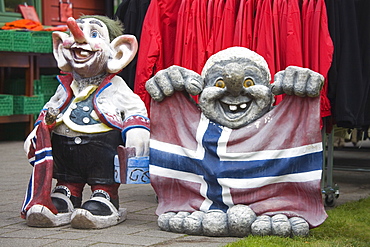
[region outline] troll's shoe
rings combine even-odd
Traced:
[[[74,208],[72,203],[68,197],[63,194],[59,193],[52,193],[51,195],[54,204],[55,198],[59,203],[59,205],[56,205],[59,213],[57,214],[52,213],[50,209],[42,205],[33,205],[27,212],[26,218],[26,222],[28,226],[37,227],[55,227],[64,225],[69,224],[71,220],[71,216]],[[63,208],[58,208],[61,204]]]
[[[103,197],[93,197],[84,203],[81,208],[75,210],[72,215],[71,220],[71,225],[73,228],[84,229],[99,229],[109,227],[118,224],[122,222],[126,219],[127,214],[127,210],[124,208],[120,208],[117,210],[115,206],[107,199]]]

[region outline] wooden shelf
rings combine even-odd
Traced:
[[[7,123],[24,122],[30,122],[31,119],[33,115],[12,115],[8,116],[0,116],[0,124]]]
[[[25,96],[32,96],[34,93],[34,80],[39,79],[40,77],[40,69],[45,68],[57,68],[57,64],[54,58],[52,53],[35,53],[13,52],[0,51],[0,72],[2,72],[6,68],[23,68],[25,75]],[[9,116],[0,116],[0,124],[11,123],[20,123],[18,122],[28,123],[25,131],[28,133],[33,129],[34,120],[32,115],[13,115]],[[4,87],[4,78],[0,75],[0,93],[3,93],[2,90]]]

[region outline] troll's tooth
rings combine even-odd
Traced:
[[[81,51],[80,54],[81,56],[85,56],[85,57],[89,56],[89,52],[87,51]]]
[[[237,110],[237,106],[235,105],[229,105],[229,109],[232,111],[236,111]]]
[[[245,103],[241,104],[240,107],[241,109],[245,109],[247,106],[247,104]]]

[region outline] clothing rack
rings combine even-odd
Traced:
[[[332,207],[336,204],[336,201],[340,194],[339,186],[333,182],[333,171],[334,167],[333,163],[334,155],[334,149],[333,142],[334,136],[334,132],[333,128],[328,134],[327,131],[327,127],[328,127],[325,121],[322,130],[323,154],[323,158],[322,177],[321,184],[322,192],[325,197],[324,200],[325,206]]]
[[[145,2],[145,18],[141,19],[143,31],[139,39],[143,41],[138,54],[136,75],[132,75],[131,86],[146,104],[150,112],[150,99],[145,90],[145,83],[153,74],[174,64],[182,66],[199,72],[208,56],[223,48],[235,45],[248,47],[265,57],[268,61],[272,76],[276,72],[292,64],[310,68],[323,74],[327,79],[321,98],[322,100],[321,115],[323,119],[328,117],[348,128],[365,127],[370,123],[370,87],[367,80],[370,76],[369,63],[370,59],[370,36],[367,31],[370,24],[370,17],[367,13],[370,7],[370,0],[348,0],[344,1],[332,0],[311,1],[307,0],[271,0],[267,1],[257,0],[224,1],[180,0],[151,0],[149,5],[149,0],[123,0],[122,5],[132,2]],[[333,182],[334,156],[334,133],[330,124],[323,122],[323,168],[322,191],[325,196],[325,202],[327,206],[334,205],[336,200],[339,196],[339,187]],[[301,19],[296,19],[293,24],[301,21],[302,25],[290,26],[301,33],[289,42],[298,41],[310,50],[303,50],[303,55],[288,55],[288,52],[297,52],[291,42],[288,48],[278,46],[287,42],[281,42],[282,29],[280,25],[277,32],[271,29],[271,25],[275,28],[282,23],[274,22],[281,11],[274,12],[274,7],[288,5],[291,11],[287,13],[291,19],[301,13]],[[209,12],[204,16],[202,11],[196,12],[190,17],[197,21],[185,22],[191,13],[199,7],[211,3],[227,4],[227,8],[220,8],[221,12]],[[309,27],[303,20],[312,18],[315,12],[316,18]],[[228,39],[233,35],[227,35],[233,30],[240,30],[235,32],[233,41]],[[272,33],[281,35],[273,38],[276,43],[272,43]],[[303,63],[294,63],[303,56]],[[217,8],[207,5],[207,10]],[[215,27],[216,23],[218,28],[206,29],[211,26]],[[198,45],[208,43],[205,48]],[[226,29],[217,33],[213,30]],[[241,3],[233,7],[231,3]],[[348,102],[350,102],[350,113],[348,109]],[[129,25],[127,18],[124,25]],[[334,46],[334,53],[332,53],[331,46]],[[249,34],[242,37],[240,33]],[[225,21],[223,25],[219,25],[221,21]],[[299,30],[301,26],[307,29]],[[226,18],[232,16],[233,20]],[[216,19],[212,19],[213,13]],[[330,67],[326,66],[329,61]],[[194,40],[198,41],[193,45]],[[246,12],[238,11],[242,9]]]

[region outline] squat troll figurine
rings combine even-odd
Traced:
[[[246,48],[232,47],[219,52],[208,59],[200,75],[183,67],[173,66],[159,72],[146,83],[146,88],[154,100],[151,107],[150,173],[151,183],[158,197],[158,225],[163,230],[189,234],[213,236],[245,236],[250,235],[306,236],[310,229],[323,223],[327,216],[323,206],[320,187],[322,160],[322,150],[320,126],[320,110],[319,97],[324,79],[322,75],[308,69],[291,66],[277,73],[274,78],[274,83],[270,84],[270,74],[267,63],[261,56]],[[286,94],[282,102],[273,108],[274,95]],[[199,105],[195,104],[189,94],[199,96]]]
[[[119,184],[114,180],[114,161],[118,146],[135,147],[137,156],[149,156],[149,122],[144,104],[138,96],[134,94],[122,79],[116,75],[121,70],[132,60],[136,53],[138,44],[134,36],[122,34],[123,29],[121,23],[102,16],[83,16],[79,19],[68,18],[67,24],[71,33],[53,32],[53,53],[59,68],[67,75],[58,77],[60,84],[55,93],[47,103],[37,119],[34,129],[25,141],[25,149],[34,168],[21,213],[29,226],[42,227],[53,227],[70,223],[73,228],[105,228],[122,222],[126,216],[126,209],[119,208],[118,193]],[[90,185],[92,192],[91,198],[82,204],[82,194],[85,184]],[[51,193],[51,182],[53,176],[58,182]]]

